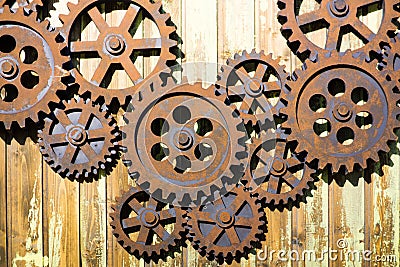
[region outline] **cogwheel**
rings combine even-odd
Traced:
[[[177,248],[183,242],[186,232],[184,226],[185,220],[183,216],[185,212],[169,204],[159,202],[155,199],[150,197],[146,192],[136,187],[132,187],[128,192],[124,193],[122,197],[116,199],[116,204],[112,206],[113,212],[110,213],[111,220],[110,224],[113,229],[113,234],[117,239],[119,244],[129,253],[139,258],[150,258],[155,261],[155,260],[165,256],[169,252]]]
[[[306,162],[304,155],[296,154],[292,152],[293,146],[287,143],[286,139],[276,138],[263,132],[259,138],[252,138],[252,142],[249,146],[250,162],[247,168],[245,178],[247,182],[246,185],[264,206],[273,209],[279,206],[288,207],[297,202],[304,201],[305,196],[312,191],[315,178],[311,175],[317,171],[310,167]],[[285,136],[282,132],[280,136]]]
[[[94,175],[97,175],[100,169],[107,171],[114,167],[119,156],[119,149],[118,144],[121,136],[115,120],[97,105],[94,105],[91,101],[78,98],[63,102],[64,108],[55,110],[45,121],[44,129],[39,132],[39,145],[44,158],[53,169],[62,175],[71,179],[79,179],[90,178]]]
[[[123,128],[126,137],[123,141],[123,146],[127,148],[125,155],[125,162],[129,168],[129,172],[139,186],[161,201],[166,201],[175,205],[187,206],[198,205],[213,198],[220,193],[224,194],[238,182],[244,173],[247,155],[245,142],[247,138],[245,127],[233,106],[226,106],[223,97],[215,95],[214,86],[203,90],[201,82],[188,84],[187,79],[183,79],[182,84],[175,84],[172,78],[168,78],[166,85],[162,86],[152,81],[142,87],[131,102],[134,111],[125,113],[128,125]]]
[[[356,163],[364,169],[368,159],[379,161],[378,151],[389,152],[388,141],[397,139],[393,131],[398,123],[396,117],[399,113],[399,107],[397,103],[399,96],[394,82],[386,80],[386,71],[379,71],[373,62],[369,63],[349,52],[342,55],[333,51],[331,56],[322,57],[317,63],[306,62],[303,66],[303,70],[296,70],[293,75],[293,80],[286,83],[290,92],[282,97],[289,103],[286,108],[281,109],[281,112],[288,115],[288,121],[283,123],[282,128],[290,128],[292,132],[288,137],[288,141],[298,141],[296,152],[307,151],[307,161],[317,160],[321,169],[328,165],[332,167],[333,172],[337,172],[342,165],[349,171],[353,171]]]
[[[189,210],[187,215],[188,219],[187,227],[189,232],[188,237],[194,248],[198,250],[201,255],[205,255],[210,259],[215,259],[221,264],[225,261],[230,264],[234,259],[240,263],[240,258],[244,256],[261,241],[266,231],[266,218],[261,205],[256,203],[256,199],[251,197],[250,193],[246,191],[241,187],[228,192],[225,196],[221,197],[210,203]]]
[[[76,78],[76,82],[80,85],[80,93],[83,94],[87,91],[91,93],[91,99],[104,101],[108,105],[126,107],[132,94],[136,91],[138,87],[147,77],[158,76],[160,72],[167,69],[167,62],[176,60],[176,56],[169,51],[178,43],[170,38],[175,32],[175,26],[168,26],[167,21],[171,18],[169,14],[161,13],[161,2],[154,3],[148,0],[120,0],[116,2],[111,2],[103,0],[83,0],[76,4],[68,3],[69,14],[60,14],[59,18],[63,24],[59,31],[67,41],[74,67],[72,72]],[[159,37],[136,39],[136,35],[139,25],[146,19],[152,20],[159,32]],[[134,64],[137,58],[141,57],[158,56],[158,61],[147,75],[142,75]],[[80,31],[81,27],[80,21],[83,16],[88,16],[90,20],[87,27],[92,26],[99,34],[89,40],[82,40],[73,32]],[[100,12],[101,6],[105,4],[108,11],[126,11],[119,25],[109,25],[109,23]],[[81,73],[78,61],[84,57],[91,62],[99,62],[92,73]],[[124,88],[118,87],[118,82],[121,78],[131,82],[131,86]],[[121,72],[127,76],[119,76]]]
[[[382,58],[382,62],[379,63],[381,69],[385,69],[392,80],[396,80],[396,78],[399,83],[400,81],[400,77],[398,74],[400,70],[400,34],[398,34],[388,42],[382,42],[381,45],[382,50],[381,52]]]
[[[38,12],[37,7],[42,7],[43,5],[42,1],[40,0],[15,0],[11,1],[7,0],[0,0],[0,9],[2,9],[6,7],[7,6],[9,6],[10,9],[15,9],[14,7],[18,8],[19,7],[23,7],[24,11],[28,13],[33,11],[34,12]]]
[[[279,65],[279,59],[273,59],[272,54],[265,55],[263,50],[259,54],[253,49],[250,54],[246,51],[242,51],[242,55],[235,54],[234,59],[227,59],[227,65],[221,66],[221,71],[218,76],[217,88],[219,93],[226,95],[230,102],[237,106],[241,117],[246,124],[250,121],[254,126],[258,123],[264,123],[265,118],[272,120],[271,108],[277,102],[273,100],[279,99],[280,92],[285,85],[288,75],[285,71],[285,66]]]
[[[60,51],[64,48],[65,43],[56,42],[57,32],[48,32],[46,23],[36,21],[35,15],[26,15],[21,7],[17,9],[13,12],[7,7],[2,10],[0,21],[0,90],[1,94],[0,103],[0,121],[4,124],[6,129],[10,129],[13,122],[17,123],[20,127],[25,127],[26,120],[31,120],[38,123],[40,113],[49,113],[51,103],[59,103],[59,99],[55,93],[60,90],[66,90],[66,86],[60,80],[70,74],[63,69],[63,64],[70,60],[66,57],[62,56]]]
[[[281,31],[283,35],[287,40],[289,46],[296,55],[303,61],[308,58],[312,61],[316,61],[319,56],[323,57],[331,51],[340,51],[343,35],[347,33],[352,33],[362,41],[364,46],[354,50],[369,61],[372,58],[374,50],[378,47],[380,41],[385,40],[393,36],[395,32],[399,27],[398,19],[400,15],[400,3],[396,0],[328,0],[316,1],[318,8],[312,11],[301,14],[302,10],[303,0],[278,0],[278,7],[281,9],[278,14],[278,19],[282,26]],[[375,33],[359,18],[378,10],[382,11],[382,16],[379,30]],[[305,35],[322,29],[326,29],[326,39],[322,47],[318,46],[314,41]]]

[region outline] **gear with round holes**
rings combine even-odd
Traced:
[[[272,120],[272,114],[271,109],[275,104],[270,100],[279,98],[281,89],[284,88],[288,75],[285,71],[285,66],[279,65],[279,59],[273,59],[272,54],[265,55],[263,50],[259,54],[253,49],[250,54],[244,50],[241,55],[235,54],[234,59],[227,59],[227,65],[221,66],[221,71],[218,76],[218,80],[217,85],[219,93],[225,94],[231,103],[239,105],[240,115],[246,124],[250,121],[254,126],[258,123],[264,124],[266,119]]]
[[[131,175],[139,186],[159,200],[182,206],[189,206],[198,205],[228,191],[236,185],[244,173],[247,155],[245,142],[247,138],[246,130],[235,108],[224,103],[224,98],[215,94],[214,86],[204,89],[200,81],[190,85],[185,78],[181,84],[177,84],[169,77],[165,86],[158,85],[151,81],[142,88],[132,101],[133,111],[125,114],[128,125],[122,129],[126,136],[123,140],[123,145],[127,150],[124,156]]]
[[[10,129],[13,123],[17,123],[21,127],[25,127],[27,120],[38,122],[40,113],[49,113],[51,110],[51,104],[61,102],[55,92],[65,90],[67,86],[62,83],[61,78],[69,75],[69,73],[63,69],[63,64],[69,60],[68,57],[62,56],[60,51],[65,47],[65,43],[56,42],[57,32],[50,32],[47,28],[46,23],[36,21],[34,13],[27,15],[21,7],[12,12],[8,7],[4,7],[0,16],[0,121],[4,124],[6,129]]]
[[[53,169],[62,175],[71,179],[75,179],[79,180],[93,177],[98,174],[100,170],[108,171],[116,165],[116,161],[119,156],[119,148],[118,143],[121,139],[119,130],[114,119],[102,109],[99,105],[95,105],[89,100],[80,99],[72,99],[66,102],[63,102],[64,108],[55,110],[49,117],[45,118],[45,122],[44,129],[39,131],[39,145],[44,158]]]
[[[159,202],[137,187],[132,187],[128,192],[124,193],[122,197],[116,199],[116,204],[111,207],[113,211],[109,214],[112,220],[110,224],[113,229],[113,234],[117,239],[119,244],[131,254],[139,258],[146,257],[154,260],[165,256],[169,252],[180,245],[184,239],[186,232],[184,226],[185,222],[184,215],[184,211],[169,204]]]
[[[210,259],[215,259],[221,264],[225,261],[230,264],[234,258],[240,263],[240,258],[244,256],[253,248],[257,246],[266,231],[266,218],[261,205],[256,203],[256,199],[250,196],[250,192],[243,190],[243,187],[238,187],[228,193],[224,196],[210,203],[188,210],[188,237],[194,248],[198,250],[202,256],[206,256]]]
[[[333,172],[338,172],[343,165],[347,171],[352,171],[357,163],[361,168],[366,168],[367,160],[372,158],[376,163],[379,159],[378,152],[389,152],[388,141],[397,139],[393,131],[397,124],[396,116],[400,113],[397,101],[400,95],[395,91],[395,82],[386,80],[386,71],[379,71],[373,62],[369,63],[349,52],[343,55],[333,52],[331,56],[323,57],[316,63],[306,62],[301,70],[296,70],[293,75],[293,81],[286,82],[289,92],[282,97],[289,103],[286,108],[281,109],[282,113],[288,115],[288,120],[282,124],[282,128],[291,128],[291,133],[288,137],[288,141],[298,141],[296,152],[307,151],[307,161],[311,162],[317,159],[319,168],[323,168],[330,164]]]
[[[281,32],[288,42],[289,46],[296,55],[303,61],[308,58],[313,61],[317,61],[318,57],[323,57],[331,51],[340,51],[343,37],[345,33],[352,33],[365,45],[354,50],[353,52],[362,53],[364,58],[370,59],[374,57],[374,51],[378,46],[380,41],[385,40],[393,36],[398,26],[397,20],[400,16],[400,4],[395,0],[327,0],[315,1],[315,9],[311,11],[302,13],[306,2],[302,0],[278,0],[278,6],[280,10],[278,13],[278,20],[282,25]],[[375,32],[360,18],[376,11],[380,11],[382,14],[379,29]],[[320,46],[316,39],[312,39],[309,34],[326,29],[326,38],[324,43]]]
[[[80,85],[81,95],[87,91],[91,92],[91,99],[96,100],[100,97],[107,105],[126,106],[130,97],[146,77],[158,76],[163,71],[167,69],[167,61],[175,61],[176,57],[170,50],[178,44],[170,38],[175,32],[175,27],[167,25],[171,15],[161,12],[161,2],[154,3],[147,0],[119,0],[113,3],[102,0],[83,0],[76,4],[68,3],[69,14],[65,15],[61,14],[59,18],[63,24],[59,31],[67,41],[71,57],[75,67],[72,71],[76,78],[76,82]],[[144,78],[135,65],[135,61],[140,57],[149,57],[158,56],[158,60]],[[137,38],[138,27],[148,20],[157,27],[159,37]],[[119,25],[114,25],[107,21],[99,10],[101,5],[106,5],[106,10],[118,12],[125,12]],[[74,30],[81,30],[80,18],[87,17],[91,18],[86,27],[89,32],[98,32],[89,35],[88,40],[82,40],[73,34]],[[86,58],[88,64],[95,64],[93,73],[81,73],[79,68],[83,66],[78,64],[82,58]],[[118,79],[130,80],[132,85],[124,88],[118,86]],[[120,73],[126,73],[126,77]]]
[[[267,136],[264,131],[258,138],[252,138],[252,142],[249,146],[250,162],[247,169],[245,178],[247,181],[246,185],[263,205],[269,207],[274,208],[281,205],[287,207],[304,200],[305,196],[315,187],[313,185],[316,179],[312,175],[317,171],[307,163],[304,155],[292,153],[293,147],[286,142],[285,134],[281,133],[282,138],[271,138],[271,136]]]

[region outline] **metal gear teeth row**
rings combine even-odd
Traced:
[[[295,11],[300,8],[299,4],[300,0],[278,0],[278,6],[280,10],[278,13],[278,21],[282,24],[281,31],[282,35],[287,39],[288,45],[295,54],[303,61],[308,59],[314,62],[318,60],[319,57],[323,58],[331,51],[335,51],[335,48],[324,49],[311,42],[306,36],[300,28],[298,24],[300,20]],[[400,6],[397,0],[383,0],[381,4],[383,12],[381,24],[377,34],[371,32],[371,36],[365,33],[363,37],[369,41],[363,47],[352,51],[368,61],[372,60],[377,55],[373,55],[378,46],[380,41],[385,40],[394,35],[396,30],[400,26],[397,20],[400,16]],[[322,4],[326,4],[326,7],[321,5],[318,11],[311,13],[315,16],[318,15],[325,19],[331,15],[334,19],[335,23],[343,23],[343,19],[348,20],[350,16],[354,16],[354,20],[358,23],[353,22],[349,22],[350,25],[358,25],[364,32],[366,27],[357,17],[358,7],[350,7],[353,5],[367,5],[376,4],[377,1],[370,1],[366,3],[356,0],[351,0],[344,11],[341,10],[331,11],[328,6],[332,5],[332,1],[323,1]],[[337,31],[349,25],[335,25],[333,21],[329,28],[341,27]],[[305,17],[304,20],[311,20],[311,17]]]
[[[106,110],[98,105],[94,105],[92,101],[88,99],[76,98],[62,102],[64,108],[55,110],[50,116],[44,119],[45,122],[44,129],[38,131],[38,145],[45,161],[52,167],[55,172],[72,180],[81,180],[90,179],[99,174],[100,170],[106,172],[115,166],[120,154],[119,142],[122,138],[116,122],[111,115],[106,112]],[[55,150],[56,144],[59,148],[61,144],[66,148],[64,153],[58,154]],[[81,152],[85,154],[87,161],[77,162]],[[76,137],[76,141],[73,141],[75,129],[75,136],[85,136],[80,139]],[[91,151],[83,150],[82,146],[86,146]],[[96,131],[101,132],[92,135],[91,137],[91,133]],[[100,146],[100,151],[94,151],[98,146]],[[77,119],[74,113],[80,113]],[[67,119],[69,125],[63,125]],[[61,136],[57,140],[55,136]],[[96,144],[100,141],[103,144]],[[86,154],[91,154],[91,158]],[[71,156],[67,151],[71,152]]]
[[[0,25],[4,23],[7,25],[14,25],[21,27],[20,25],[24,25],[28,30],[36,33],[47,43],[54,61],[54,67],[52,75],[47,85],[48,87],[45,91],[38,93],[37,97],[26,98],[20,99],[24,95],[21,93],[10,103],[3,101],[0,106],[0,120],[8,131],[15,122],[19,127],[24,128],[28,120],[35,123],[39,121],[42,115],[50,113],[52,111],[50,106],[61,102],[56,93],[60,91],[65,91],[67,86],[61,81],[71,75],[62,67],[69,62],[69,57],[62,55],[61,51],[67,47],[65,43],[59,41],[59,31],[49,31],[49,22],[40,22],[36,20],[35,12],[27,14],[22,7],[15,10],[10,10],[7,6],[2,9],[0,16]],[[17,70],[16,78],[9,82],[13,85],[20,76]],[[26,104],[18,110],[16,103],[22,106],[21,101]],[[36,103],[26,103],[30,100],[34,99]],[[17,33],[16,37],[19,38]],[[28,92],[31,94],[34,92]]]
[[[194,248],[202,255],[211,260],[216,260],[221,264],[225,262],[230,263],[234,260],[238,260],[243,257],[246,257],[250,250],[254,249],[263,237],[267,231],[267,222],[265,214],[261,205],[256,202],[256,198],[251,197],[250,192],[243,190],[243,187],[237,187],[226,195],[204,206],[189,209],[187,213],[187,222],[188,238]],[[241,216],[239,210],[248,205],[246,212],[252,212],[251,217],[246,217],[246,226],[252,228],[244,235],[239,235],[237,232],[241,225]],[[234,211],[232,207],[235,200],[230,199],[225,201],[222,199],[227,199],[231,196],[241,200],[240,204]],[[200,227],[201,221],[204,221],[214,226],[212,230]],[[233,244],[231,240],[232,235],[236,235],[237,239]],[[224,215],[229,215],[231,220],[222,221],[229,218]],[[221,240],[223,238],[229,238],[229,240]],[[234,234],[228,230],[233,229]],[[208,215],[203,215],[207,213],[211,213]],[[208,232],[203,234],[202,231]],[[217,232],[217,236],[213,235]]]
[[[150,171],[148,166],[144,166],[136,148],[128,148],[124,143],[124,139],[129,140],[136,140],[136,136],[131,136],[134,132],[131,128],[128,132],[126,126],[121,129],[126,135],[122,141],[124,149],[124,163],[128,168],[129,173],[139,186],[154,197],[161,201],[166,201],[175,205],[187,206],[200,204],[218,197],[228,191],[225,186],[233,186],[237,184],[245,171],[245,161],[247,157],[247,148],[245,143],[248,138],[243,124],[237,113],[236,109],[233,105],[227,106],[224,102],[224,97],[216,95],[212,86],[206,89],[203,88],[201,82],[197,82],[193,84],[189,84],[187,78],[183,76],[181,84],[176,84],[172,77],[168,77],[165,85],[160,85],[158,79],[154,81],[148,81],[136,95],[127,109],[133,111],[126,113],[125,117],[129,128],[131,123],[136,124],[140,115],[136,112],[142,112],[149,109],[149,107],[158,101],[162,101],[168,95],[189,95],[194,98],[196,97],[215,100],[226,108],[225,119],[230,130],[230,139],[235,140],[230,143],[232,156],[229,159],[229,167],[220,176],[207,186],[201,185],[202,190],[196,190],[190,193],[180,190],[171,189],[171,184],[168,178],[155,174]]]
[[[111,206],[112,211],[109,215],[112,220],[110,224],[112,228],[113,235],[117,238],[118,243],[131,254],[141,258],[151,258],[153,260],[166,257],[170,251],[174,250],[181,246],[186,234],[185,224],[186,225],[184,217],[185,212],[178,208],[171,208],[168,210],[160,210],[158,206],[161,205],[155,199],[151,198],[148,194],[137,187],[133,187],[128,191],[123,193],[121,197],[116,197],[116,204]],[[173,224],[173,230],[158,243],[149,242],[149,238],[145,241],[133,240],[124,232],[130,229],[139,231],[138,240],[142,230],[149,233],[157,231],[156,227],[166,227],[161,225],[163,219],[162,215],[169,211],[168,215],[174,222],[168,224]],[[132,209],[138,216],[134,222],[136,227],[130,227],[129,222],[130,218],[128,212]],[[147,205],[143,205],[138,199],[144,195],[150,199]],[[155,214],[157,222],[148,222],[149,217]],[[155,201],[153,206],[151,201]],[[146,213],[151,215],[146,217]],[[135,204],[131,204],[132,200]],[[137,230],[138,226],[141,228]]]
[[[168,63],[176,60],[176,55],[171,52],[178,42],[170,38],[177,32],[175,26],[169,26],[170,14],[166,13],[161,13],[162,7],[162,2],[153,2],[146,0],[132,0],[131,2],[136,4],[150,14],[159,30],[161,42],[161,50],[157,64],[147,76],[143,80],[142,78],[135,82],[133,86],[126,88],[120,88],[117,90],[108,90],[102,87],[97,83],[93,81],[89,82],[82,76],[76,68],[71,71],[76,79],[76,83],[80,86],[79,93],[82,94],[89,92],[92,100],[104,102],[108,106],[113,106],[113,111],[120,107],[125,108],[130,103],[131,97],[145,81],[154,76],[158,77],[161,82],[160,73],[169,70]],[[70,50],[73,50],[69,39],[72,28],[76,19],[89,8],[96,9],[95,4],[106,2],[99,0],[83,0],[76,4],[69,2],[67,4],[69,14],[59,14],[59,20],[63,23],[59,30],[62,36],[67,40]],[[125,16],[130,15],[130,11],[135,10],[135,8],[130,6]],[[112,63],[118,62],[119,59],[112,58]],[[120,27],[113,27],[118,31],[122,31]],[[100,32],[104,29],[98,28]],[[132,62],[132,68],[135,68]],[[63,12],[61,9],[58,13]],[[106,27],[111,27],[107,25]]]
[[[378,163],[379,160],[378,151],[389,152],[390,149],[387,143],[390,140],[398,140],[393,131],[397,124],[396,116],[399,114],[400,110],[395,101],[400,96],[394,92],[395,82],[386,80],[387,74],[386,70],[381,71],[377,70],[376,64],[368,63],[363,59],[355,56],[349,51],[343,55],[336,52],[319,59],[317,63],[307,61],[303,64],[302,69],[295,70],[291,78],[287,83],[288,92],[281,97],[289,103],[287,107],[281,109],[281,112],[288,115],[288,120],[282,124],[282,128],[290,129],[291,133],[288,137],[288,141],[292,142],[297,141],[298,145],[296,149],[296,153],[304,151],[308,153],[307,158],[307,162],[318,161],[318,168],[322,169],[329,165],[331,166],[333,172],[338,172],[340,168],[344,166],[349,172],[354,171],[357,164],[363,168],[367,168],[367,159],[371,159]],[[299,126],[301,123],[298,118],[298,100],[303,92],[305,87],[315,76],[332,67],[338,64],[340,61],[340,67],[352,68],[374,78],[378,82],[384,93],[388,107],[387,114],[387,125],[373,145],[356,154],[347,156],[337,156],[331,155],[329,156],[325,153],[336,153],[332,149],[329,151],[323,151],[310,141],[310,136],[305,136],[305,133],[300,130]],[[318,91],[313,92],[318,94]]]

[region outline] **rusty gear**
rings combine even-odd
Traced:
[[[303,66],[303,70],[296,70],[293,75],[293,81],[288,82],[287,87],[292,91],[282,97],[289,103],[286,108],[281,109],[281,112],[288,115],[288,121],[283,123],[282,128],[290,128],[292,132],[288,137],[288,141],[298,141],[298,146],[295,152],[308,151],[307,161],[317,160],[321,169],[329,164],[332,168],[333,172],[337,172],[342,165],[349,171],[353,171],[355,163],[366,169],[367,158],[378,162],[378,151],[388,152],[389,148],[386,142],[397,139],[393,131],[397,124],[396,116],[400,113],[397,103],[399,96],[396,92],[394,82],[386,80],[386,72],[377,70],[376,64],[368,63],[363,59],[354,57],[352,53],[347,53],[342,56],[335,52],[331,56],[323,57],[316,63],[306,62]]]
[[[121,197],[116,199],[116,204],[111,207],[113,211],[109,214],[112,220],[110,224],[113,229],[113,234],[128,253],[132,254],[139,258],[144,257],[155,259],[163,256],[174,248],[179,246],[184,238],[186,231],[184,227],[185,221],[183,217],[184,213],[181,209],[173,207],[169,204],[158,202],[156,199],[152,198],[145,192],[136,187],[133,187]]]
[[[43,5],[42,1],[40,0],[15,0],[11,1],[7,0],[0,0],[0,9],[5,8],[3,7],[9,6],[9,8],[13,8],[16,4],[18,6],[16,7],[21,7],[27,12],[34,11],[32,12],[37,12],[37,7],[42,7]]]
[[[280,10],[278,14],[278,19],[282,25],[281,32],[288,42],[289,46],[298,57],[303,61],[308,58],[315,62],[318,57],[323,57],[330,51],[340,51],[342,36],[349,32],[354,33],[364,44],[364,46],[353,51],[356,52],[362,52],[364,56],[370,59],[370,52],[373,52],[378,46],[380,41],[385,40],[393,36],[399,25],[397,21],[400,15],[400,5],[397,0],[369,0],[365,1],[357,0],[325,0],[315,1],[320,4],[318,9],[304,14],[299,14],[303,0],[279,0],[278,3]],[[383,13],[379,30],[376,34],[363,22],[358,18],[361,14],[366,15],[376,10],[376,8],[381,9]],[[328,29],[324,48],[318,46],[305,36],[307,33],[316,31],[324,28]]]
[[[398,34],[388,42],[382,42],[381,45],[380,45],[382,49],[381,54],[383,59],[382,60],[379,65],[380,69],[385,69],[388,73],[392,80],[396,80],[396,78],[399,83],[400,81],[400,74],[399,76],[400,70],[400,35]]]
[[[126,113],[126,118],[129,123],[123,130],[126,134],[123,144],[127,149],[125,156],[125,162],[129,168],[129,172],[141,188],[147,191],[154,197],[161,201],[166,201],[175,205],[187,206],[198,205],[228,191],[230,187],[234,187],[243,174],[247,156],[245,141],[247,137],[243,123],[234,107],[225,105],[223,97],[215,95],[214,86],[203,90],[201,81],[190,86],[185,78],[179,86],[170,77],[164,87],[150,82],[141,89],[132,102],[133,112]]]
[[[148,77],[156,76],[167,68],[167,62],[176,60],[176,56],[169,51],[178,43],[169,37],[175,32],[175,27],[166,25],[171,15],[161,13],[161,2],[153,3],[147,0],[124,0],[110,3],[110,10],[116,9],[118,2],[127,10],[119,26],[111,27],[105,20],[97,7],[104,3],[108,5],[108,1],[98,0],[81,0],[78,4],[68,3],[69,15],[58,15],[63,24],[60,30],[62,36],[67,40],[75,68],[73,72],[80,87],[80,94],[90,91],[92,100],[98,100],[100,96],[107,105],[114,103],[125,107],[141,82]],[[88,15],[100,33],[95,40],[77,40],[72,33],[78,24],[81,17]],[[139,24],[139,20],[143,21],[146,17],[155,23],[159,31],[160,37],[139,39],[133,38]],[[137,69],[134,62],[138,56],[156,56],[159,50],[159,58],[156,64],[144,78]],[[91,77],[84,77],[79,71],[78,59],[83,56],[102,59]],[[124,70],[131,80],[133,85],[127,88],[118,88],[118,90],[107,90],[113,74],[117,70]]]
[[[205,255],[209,258],[218,260],[221,265],[224,260],[229,263],[232,259],[239,259],[251,250],[262,238],[266,229],[266,218],[260,204],[256,204],[256,199],[251,197],[250,193],[245,191],[244,192],[242,187],[231,191],[221,198],[217,199],[211,203],[197,207],[188,211],[188,237],[194,248],[198,250],[200,254]]]
[[[217,85],[219,93],[226,94],[230,102],[239,106],[240,115],[246,124],[250,121],[254,126],[258,123],[265,123],[266,118],[272,120],[271,107],[275,105],[272,100],[278,98],[281,90],[284,86],[289,75],[285,71],[285,66],[279,65],[279,59],[274,60],[271,54],[265,55],[263,50],[258,54],[254,49],[250,54],[246,51],[242,51],[242,55],[235,54],[234,59],[227,59],[227,65],[221,66],[221,71],[218,76],[218,80]]]
[[[98,170],[109,170],[114,166],[119,155],[118,143],[120,139],[120,134],[117,126],[115,120],[98,106],[93,104],[91,101],[82,99],[73,99],[63,103],[65,107],[62,109],[56,109],[50,117],[45,119],[45,123],[43,131],[39,131],[39,145],[44,158],[54,170],[70,179],[80,179],[90,177],[98,174]]]
[[[37,22],[33,12],[30,16],[25,14],[22,8],[15,9],[15,13],[7,7],[2,10],[0,21],[0,89],[1,96],[0,105],[0,121],[4,123],[6,129],[10,129],[13,122],[17,123],[21,127],[25,127],[26,120],[31,120],[35,122],[39,120],[39,113],[49,113],[51,103],[59,103],[59,99],[56,94],[57,91],[66,89],[66,86],[61,82],[61,78],[67,76],[67,72],[63,70],[63,63],[67,62],[68,58],[62,56],[60,51],[64,48],[65,44],[56,42],[57,32],[48,32],[46,23],[41,23]]]
[[[274,208],[280,205],[287,207],[293,204],[302,201],[309,191],[310,193],[316,179],[311,175],[317,171],[307,165],[304,155],[292,153],[292,147],[287,143],[285,139],[272,139],[263,132],[260,137],[252,139],[252,143],[249,145],[251,158],[246,173],[247,180],[251,179],[246,186],[251,189],[263,206]],[[285,136],[282,132],[281,136]]]

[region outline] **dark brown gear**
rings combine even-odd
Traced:
[[[4,123],[6,129],[10,129],[13,122],[17,123],[21,127],[25,127],[26,120],[30,120],[34,122],[39,122],[39,113],[48,113],[52,110],[49,105],[61,102],[55,92],[65,90],[67,86],[62,83],[61,79],[69,75],[63,68],[63,64],[70,60],[66,57],[62,56],[60,51],[65,47],[65,43],[56,42],[57,32],[51,32],[47,30],[47,23],[36,21],[34,14],[26,15],[23,9],[19,8],[14,11],[10,11],[9,7],[4,7],[0,16],[0,121]]]
[[[254,126],[258,123],[264,123],[266,117],[272,120],[271,108],[277,103],[272,100],[279,99],[280,92],[285,85],[288,75],[285,71],[285,66],[280,65],[279,59],[273,59],[272,54],[265,55],[263,50],[259,54],[253,49],[250,54],[244,50],[241,55],[235,54],[234,59],[227,59],[227,65],[222,66],[218,78],[217,86],[219,93],[226,95],[230,102],[238,106],[240,115],[246,124],[250,121]]]
[[[400,108],[397,104],[399,98],[394,81],[386,81],[387,72],[377,70],[377,64],[369,63],[349,52],[343,55],[333,52],[331,56],[322,57],[317,63],[306,62],[301,70],[296,70],[293,75],[293,80],[286,83],[290,92],[282,97],[289,103],[286,108],[281,109],[281,112],[288,115],[288,121],[283,123],[282,128],[289,128],[293,132],[288,136],[288,141],[298,141],[296,152],[306,151],[308,162],[317,160],[321,169],[328,165],[332,167],[333,172],[337,172],[343,165],[348,171],[352,171],[357,163],[361,168],[366,168],[367,160],[379,161],[378,152],[388,152],[389,148],[386,142],[397,139],[393,131],[398,123],[397,118]]]
[[[111,207],[113,211],[109,214],[112,220],[110,224],[113,229],[113,234],[117,239],[119,244],[129,253],[139,258],[145,257],[154,260],[174,254],[166,254],[181,245],[186,233],[184,226],[185,220],[183,216],[185,212],[178,208],[176,208],[169,204],[159,202],[137,187],[132,187],[128,192],[124,193],[122,197],[116,199],[116,204]]]
[[[278,3],[280,10],[278,14],[278,19],[282,25],[281,32],[288,42],[289,46],[296,55],[303,61],[308,58],[313,61],[316,61],[318,57],[323,57],[331,51],[340,51],[340,48],[343,35],[347,33],[352,33],[360,39],[365,45],[353,51],[362,54],[364,58],[370,59],[371,54],[378,46],[380,41],[385,40],[393,36],[395,32],[399,27],[398,19],[400,15],[400,3],[396,0],[315,0],[320,8],[300,15],[300,11],[304,0],[279,0]],[[369,14],[377,10],[381,10],[382,16],[379,30],[375,34],[359,17]],[[307,33],[314,32],[321,29],[327,29],[325,44],[322,48],[310,40],[306,35]]]
[[[245,178],[247,181],[246,185],[263,205],[273,209],[280,206],[287,207],[305,200],[305,196],[314,188],[315,179],[312,175],[317,171],[306,163],[306,159],[303,155],[292,153],[293,148],[285,140],[280,138],[276,139],[266,135],[263,131],[259,138],[253,138],[249,147],[251,157],[250,162],[247,168]],[[281,137],[285,136],[282,132]]]
[[[147,77],[158,76],[160,72],[168,68],[166,62],[175,60],[176,56],[170,52],[172,47],[176,46],[177,42],[169,38],[175,33],[175,27],[168,25],[167,21],[170,20],[170,15],[161,12],[162,7],[161,2],[154,3],[148,0],[120,0],[116,2],[111,2],[103,0],[81,0],[78,4],[68,3],[69,14],[65,15],[61,14],[59,17],[63,25],[59,30],[67,41],[74,66],[73,73],[76,78],[76,82],[80,85],[80,93],[84,94],[88,90],[91,94],[91,99],[98,100],[100,96],[107,105],[114,103],[125,107],[138,87]],[[87,15],[99,31],[99,36],[91,40],[82,40],[73,32],[81,30],[80,19]],[[146,19],[153,21],[159,32],[160,38],[148,38],[138,39],[134,36],[141,21]],[[118,10],[122,7],[126,12],[118,26],[110,26],[99,11],[99,7],[105,3],[107,11]],[[158,61],[148,74],[144,77],[137,69],[134,63],[138,56],[159,56]],[[131,80],[132,86],[110,90],[109,86],[112,76],[116,70],[123,70]],[[90,77],[84,77],[79,71],[79,58],[100,58],[100,62]]]
[[[53,169],[62,175],[71,179],[81,180],[98,174],[98,170],[103,170],[108,171],[114,166],[119,155],[119,148],[118,144],[121,136],[115,120],[98,105],[94,105],[90,100],[85,100],[79,98],[63,102],[64,108],[55,110],[45,121],[44,129],[39,132],[39,145],[44,158]]]
[[[216,96],[213,85],[204,90],[201,81],[190,85],[184,77],[182,84],[177,84],[169,77],[165,86],[151,82],[142,86],[140,91],[131,102],[134,111],[125,113],[128,124],[122,129],[126,136],[123,141],[123,146],[127,148],[124,158],[130,173],[140,187],[159,200],[166,201],[175,205],[188,206],[198,205],[228,191],[239,181],[244,172],[247,159],[246,144],[247,136],[245,128],[235,107],[224,104],[224,97]]]
[[[261,205],[256,203],[256,199],[251,197],[250,192],[244,191],[242,186],[229,192],[224,196],[210,203],[188,210],[188,237],[194,248],[198,250],[202,256],[206,256],[211,259],[216,259],[221,265],[225,260],[228,264],[234,259],[240,262],[240,258],[247,255],[250,250],[257,246],[266,231],[266,218]]]

